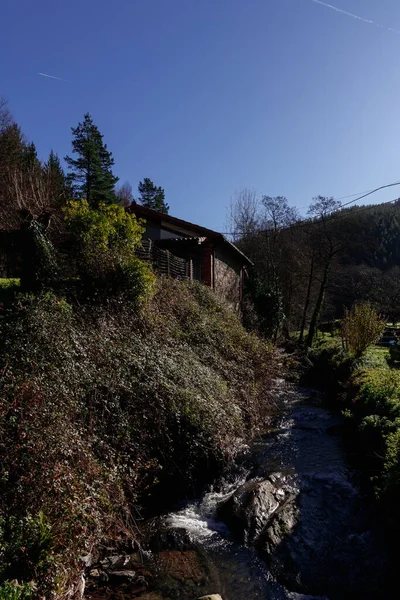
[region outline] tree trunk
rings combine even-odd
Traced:
[[[311,320],[308,334],[306,342],[306,346],[309,348],[311,347],[313,342],[322,307],[328,280],[330,268],[332,260],[332,256],[330,256],[326,264],[324,271],[316,304]]]
[[[304,307],[302,320],[300,334],[299,339],[299,343],[302,343],[304,338],[304,333],[307,316],[307,313],[309,305],[311,293],[313,279],[314,269],[314,253],[312,256],[311,263],[307,293]]]

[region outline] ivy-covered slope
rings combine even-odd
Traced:
[[[20,296],[0,317],[1,353],[0,442],[0,592],[16,578],[20,584],[32,582],[33,597],[65,592],[79,575],[79,557],[106,541],[122,541],[132,536],[132,526],[136,508],[154,503],[161,491],[194,489],[231,460],[241,441],[257,432],[268,410],[269,392],[275,369],[272,349],[253,335],[246,332],[235,315],[204,286],[163,279],[158,281],[156,294],[140,312],[135,304],[116,299],[104,304],[73,305],[52,293]],[[17,598],[29,597],[31,587],[19,588]]]

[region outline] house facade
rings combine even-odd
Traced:
[[[240,313],[243,294],[243,284],[247,269],[252,263],[243,253],[222,234],[189,222],[152,210],[137,204],[133,203],[127,210],[146,221],[145,225],[146,229],[143,238],[148,243],[152,244],[158,249],[167,251],[171,261],[176,257],[186,262],[186,278],[198,280],[214,290],[216,294],[227,301],[236,311]]]

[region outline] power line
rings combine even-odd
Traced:
[[[342,205],[337,209],[330,212],[325,220],[331,220],[336,213],[341,212],[344,208],[377,192],[384,189],[400,185],[400,181],[384,185],[364,193],[360,196]],[[296,227],[300,228],[306,226],[310,222],[314,221],[315,217],[312,217],[298,222],[293,224],[291,227]],[[365,210],[371,209],[378,206],[374,204],[366,207],[361,207],[359,210],[348,213],[346,212],[341,218],[348,216],[350,214],[354,215]],[[392,204],[398,200],[396,198],[395,200],[384,202],[379,204],[379,206],[385,205]],[[234,232],[221,232],[222,234],[227,235],[234,235],[240,233],[236,231]],[[269,230],[261,230],[257,233],[263,233]]]
[[[349,202],[342,205],[339,210],[342,208],[347,206],[377,192],[383,189],[400,185],[400,182],[394,182],[396,183],[387,184],[379,187],[373,190],[367,191],[369,192],[365,192],[360,196]],[[392,202],[394,201],[389,201]]]
[[[333,200],[339,201],[344,200],[349,198],[353,198],[356,196],[360,196],[360,195],[369,193],[375,191],[373,190],[367,190],[365,191],[351,194],[341,197],[333,197]],[[308,208],[308,204],[307,206],[296,207],[298,211],[299,210],[302,210]]]

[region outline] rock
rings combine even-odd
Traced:
[[[86,583],[85,578],[83,574],[81,574],[76,584],[74,592],[72,596],[73,600],[81,600],[83,597],[85,589],[85,585]]]
[[[285,478],[279,473],[274,473],[265,480],[252,480],[247,482],[236,490],[236,491],[219,510],[219,514],[230,526],[243,542],[252,544],[257,542],[271,518],[287,501],[289,496],[294,493],[294,488],[288,484]]]
[[[261,554],[266,560],[273,575],[290,589],[307,594],[323,594],[328,588],[333,598],[343,598],[346,590],[348,597],[358,597],[356,592],[362,591],[365,598],[370,598],[373,588],[378,589],[380,579],[382,575],[382,566],[377,555],[377,548],[367,524],[360,514],[361,497],[355,493],[354,489],[347,479],[333,478],[331,474],[308,475],[302,474],[301,492],[297,497],[289,497],[280,510],[275,512],[257,542],[257,546]]]
[[[127,570],[123,570],[119,571],[111,571],[109,574],[110,581],[114,581],[118,583],[127,582],[131,583],[131,582],[135,581],[136,577],[136,573],[135,571]]]
[[[100,577],[101,571],[99,569],[95,568],[90,570],[89,575],[91,577],[96,578]]]
[[[80,560],[82,564],[85,568],[87,568],[91,567],[94,563],[94,558],[92,554],[90,553],[87,554],[87,555],[80,557]]]
[[[221,596],[218,594],[212,594],[214,595],[209,595],[203,596],[197,599],[198,600],[222,600]]]
[[[197,584],[204,580],[204,568],[199,557],[195,551],[173,551],[169,550],[160,553],[158,557],[160,568],[165,572],[167,572],[169,577],[179,582],[183,583],[189,580],[196,584]]]
[[[104,559],[100,563],[103,569],[107,571],[113,571],[130,570],[135,568],[137,563],[135,560],[135,555],[112,555],[114,556],[109,556]]]

